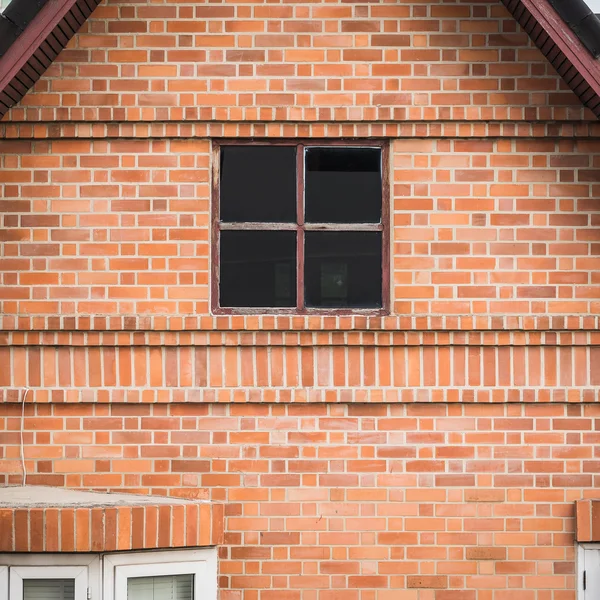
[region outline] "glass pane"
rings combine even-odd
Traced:
[[[381,148],[354,148],[330,147],[328,148],[307,148],[305,160],[305,222],[320,223],[379,223],[381,219],[382,191],[381,176]]]
[[[23,579],[23,600],[74,600],[74,579]]]
[[[220,192],[220,220],[226,222],[296,222],[296,148],[292,146],[222,146],[221,151]]]
[[[221,231],[220,238],[220,307],[292,307],[296,305],[296,231]]]
[[[182,575],[141,577],[137,578],[129,578],[127,581],[127,600],[193,600],[194,575],[190,574],[184,574]]]
[[[305,233],[305,293],[307,307],[333,307],[378,308],[382,306],[382,232],[309,232]]]

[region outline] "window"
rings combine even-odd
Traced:
[[[0,556],[0,591],[0,598],[11,600],[88,600],[88,589],[98,588],[100,581],[100,562],[98,556],[85,554],[69,555],[54,555],[32,554],[30,555],[6,555]]]
[[[221,313],[270,311],[296,313],[366,311],[380,313],[387,310],[389,291],[389,238],[387,188],[387,149],[381,142],[324,143],[306,142],[257,143],[222,142],[215,147],[217,153],[213,207],[214,222],[213,309]]]
[[[101,600],[217,600],[217,548],[198,549],[128,552],[104,555],[92,554],[25,554],[0,555],[0,600]]]
[[[600,597],[600,545],[596,544],[579,544],[578,549],[577,561],[578,567],[578,589],[577,600],[598,600]]]
[[[155,551],[107,555],[104,559],[104,600],[217,600],[217,556],[215,547],[210,549]]]

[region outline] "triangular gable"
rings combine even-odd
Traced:
[[[49,0],[0,57],[0,118],[26,94],[46,70],[95,9],[101,0]],[[561,5],[562,0],[500,0],[586,107],[591,109],[600,118],[600,62],[593,57],[582,41],[569,27],[550,3]],[[600,29],[600,22],[585,5],[584,0],[566,0],[572,9],[576,4],[579,11],[587,10],[586,18],[595,20],[592,25]],[[13,0],[13,2],[24,2],[27,0]]]

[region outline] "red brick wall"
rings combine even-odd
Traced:
[[[574,500],[598,495],[600,405],[600,204],[600,128],[590,119],[498,2],[395,1],[387,3],[104,3],[35,88],[0,126],[0,424],[0,483],[20,483],[20,402],[28,386],[24,440],[29,483],[202,497],[227,502],[226,539],[220,554],[221,600],[569,600],[574,600]],[[377,137],[391,140],[392,314],[387,317],[212,317],[209,312],[211,138],[250,137]]]
[[[228,1],[216,3],[104,1],[36,87],[10,114],[10,121],[132,121],[197,120],[240,121],[485,120],[530,120],[595,118],[586,112],[498,0],[477,0],[451,3],[440,0],[395,0],[383,2],[331,2],[285,3]]]
[[[593,139],[470,138],[436,139],[398,139],[392,142],[392,311],[397,314],[415,315],[600,314],[600,308],[600,171],[600,145]],[[4,315],[201,315],[209,312],[210,210],[211,153],[209,140],[172,139],[137,139],[1,141],[3,168],[1,174],[3,255],[0,259],[1,311]]]
[[[89,405],[53,404],[27,408],[25,420],[25,451],[30,483],[198,496],[226,502],[225,544],[220,551],[221,599],[298,600],[318,599],[503,600],[513,597],[526,600],[574,600],[574,501],[585,495],[594,495],[600,484],[600,405],[364,404]],[[19,483],[19,405],[0,405],[4,459],[0,464],[6,482]]]

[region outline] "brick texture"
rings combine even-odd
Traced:
[[[216,545],[223,542],[223,506],[210,503],[191,502],[184,504],[145,504],[137,506],[86,507],[14,508],[0,508],[0,552],[103,552],[133,550],[177,548]]]
[[[198,498],[227,503],[219,562],[220,600],[575,600],[575,501],[597,499],[600,482],[600,186],[600,129],[497,0],[397,0],[377,2],[161,2],[105,0],[45,75],[0,126],[0,484],[20,484],[21,404],[25,390],[24,449],[29,484]],[[212,139],[246,138],[384,138],[390,142],[391,314],[385,317],[211,316],[210,311]]]
[[[2,198],[1,312],[5,315],[188,315],[209,314],[211,141],[190,139],[132,140],[84,140],[4,141],[1,172]],[[540,315],[600,314],[600,209],[599,204],[600,148],[595,140],[493,139],[405,139],[392,142],[392,312],[409,315]]]
[[[125,405],[55,404],[25,407],[25,453],[29,483],[198,497],[226,502],[225,541],[220,550],[220,598],[355,598],[422,598],[434,588],[457,598],[517,595],[522,598],[574,598],[575,499],[595,497],[599,484],[600,405],[467,404],[295,405],[258,404],[196,405]],[[1,442],[4,454],[0,467],[5,482],[21,482],[19,455],[20,406],[0,405]]]
[[[9,114],[10,121],[180,121],[184,120],[261,121],[461,120],[556,120],[594,118],[584,109],[498,0],[484,0],[449,3],[437,0],[366,3],[329,2],[303,3],[278,3],[226,1],[217,5],[201,1],[192,5],[176,1],[157,3],[120,1],[103,2],[29,95]]]
[[[27,401],[44,402],[146,402],[451,402],[547,402],[600,401],[600,334],[595,332],[500,335],[475,333],[469,336],[461,332],[422,335],[385,332],[363,332],[318,334],[319,342],[307,334],[262,333],[246,334],[153,334],[155,344],[131,343],[139,334],[74,335],[68,344],[69,335],[58,336],[61,345],[21,345],[22,334],[16,333],[7,338],[14,343],[0,348],[0,400],[19,403],[23,397],[22,387],[32,388]]]
[[[600,499],[584,499],[576,502],[576,537],[578,542],[600,542]]]

